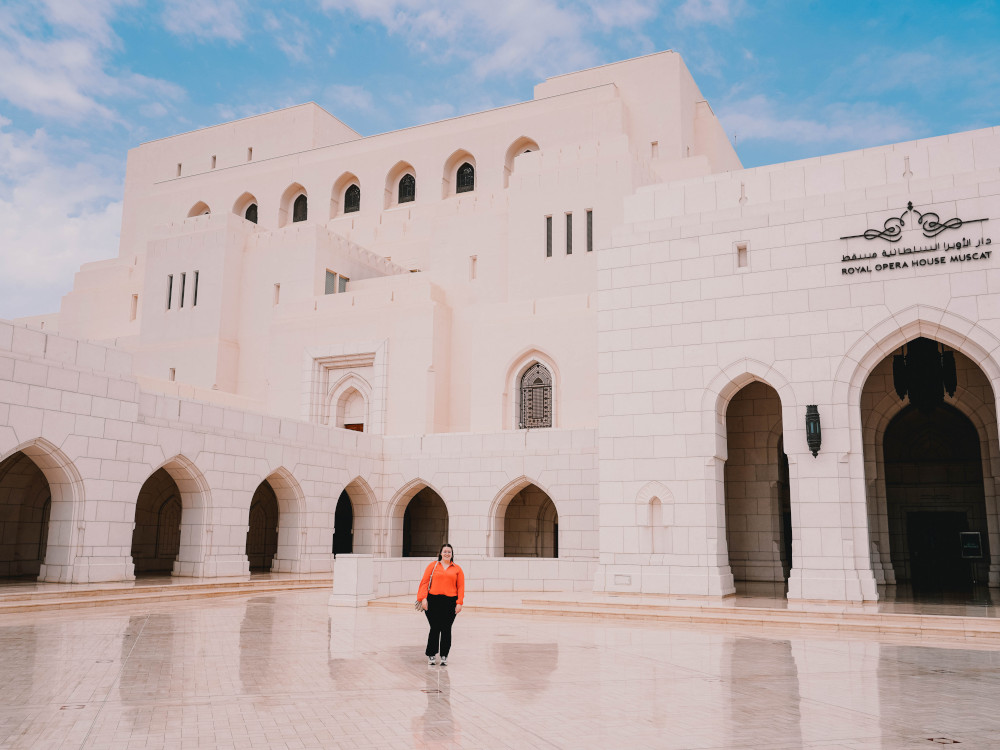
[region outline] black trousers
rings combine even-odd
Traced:
[[[430,627],[425,653],[429,658],[439,653],[443,658],[449,655],[451,644],[451,629],[456,616],[457,597],[428,594],[428,609],[424,612]]]

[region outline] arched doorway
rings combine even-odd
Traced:
[[[507,504],[503,514],[502,525],[497,529],[503,533],[503,557],[558,558],[558,514],[550,496],[533,484],[529,484],[514,495]]]
[[[18,451],[0,463],[0,578],[37,577],[45,558],[51,507],[51,497],[49,484],[38,465],[23,452]]]
[[[270,572],[278,547],[279,506],[277,496],[271,484],[266,479],[258,486],[251,500],[249,512],[249,523],[246,541],[246,554],[251,572]]]
[[[354,510],[350,496],[345,488],[340,495],[335,509],[334,522],[333,554],[351,554],[354,550],[353,538],[354,534]]]
[[[436,557],[441,547],[448,539],[449,516],[444,501],[431,487],[424,487],[412,497],[406,506],[403,516],[402,531],[402,557]]]
[[[763,382],[754,381],[741,388],[729,402],[726,413],[727,447],[728,456],[724,469],[726,535],[730,566],[735,581],[744,584],[745,590],[763,593],[784,594],[791,567],[791,511],[787,458],[783,450],[781,404],[777,391]]]
[[[996,539],[996,495],[991,469],[996,460],[997,435],[996,406],[990,382],[979,366],[960,352],[929,338],[917,337],[883,359],[869,374],[861,394],[870,544],[873,569],[889,598],[957,596],[966,600],[972,591],[987,599]]]
[[[182,507],[181,494],[176,483],[167,471],[163,467],[152,474],[141,487],[137,500],[131,552],[136,575],[145,574],[171,573],[180,548]]]

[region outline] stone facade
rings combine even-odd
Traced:
[[[1000,326],[992,227],[1000,217],[1000,131],[985,130],[744,171],[678,55],[660,54],[546,80],[531,102],[364,139],[312,104],[141,145],[129,154],[120,256],[82,268],[59,313],[0,325],[0,573],[67,582],[116,581],[159,570],[190,577],[245,576],[252,570],[330,572],[338,533],[333,602],[351,604],[412,591],[429,554],[447,539],[467,571],[469,590],[567,590],[725,596],[740,582],[775,586],[795,599],[873,600],[878,587],[925,576],[934,523],[979,536],[982,555],[955,573],[1000,586],[1000,533],[994,477],[1000,477],[995,394]],[[928,347],[957,374],[950,394],[918,409],[899,395],[898,354],[918,358]],[[806,439],[805,411],[817,405],[823,440],[815,456]],[[350,532],[334,527],[342,492],[350,502]]]

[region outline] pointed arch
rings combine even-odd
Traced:
[[[353,172],[344,172],[334,183],[331,194],[330,218],[335,218],[360,211],[362,195],[359,178]],[[350,190],[352,195],[347,195]]]
[[[546,496],[554,508],[558,518],[559,509],[556,502],[548,488],[540,482],[525,475],[521,475],[505,484],[495,495],[489,506],[487,521],[487,547],[491,556],[501,558],[505,556],[505,519],[508,507],[513,499],[524,490],[530,487],[534,487]]]
[[[187,214],[187,218],[191,218],[204,215],[211,215],[211,210],[207,204],[202,201],[197,201],[189,210]]]
[[[352,542],[353,552],[357,554],[377,554],[385,551],[378,549],[379,531],[379,519],[376,496],[370,485],[362,476],[358,475],[345,485],[343,492],[347,494],[352,510]]]
[[[464,192],[470,192],[475,189],[476,169],[476,159],[468,150],[458,149],[445,161],[442,178],[442,197],[446,198]],[[471,187],[464,181],[468,179],[470,168],[472,177]],[[463,177],[463,184],[459,185],[459,176]]]
[[[294,223],[295,219],[296,204],[300,198],[308,199],[308,194],[305,188],[300,183],[296,182],[288,186],[282,194],[279,206],[278,226],[283,227]]]
[[[535,140],[525,136],[521,136],[509,145],[505,154],[504,165],[503,184],[505,188],[509,186],[509,180],[515,169],[515,160],[523,154],[530,152],[539,152],[540,148]]]
[[[425,490],[429,490],[434,495],[443,503],[445,512],[447,514],[446,523],[450,520],[450,510],[444,496],[430,483],[420,478],[416,478],[407,482],[396,491],[388,506],[386,519],[388,534],[388,555],[394,557],[403,556],[404,544],[404,518],[407,509],[416,496]]]
[[[256,197],[251,192],[245,192],[233,203],[233,213],[243,219],[252,223],[257,224],[258,222],[259,204]]]
[[[729,402],[740,390],[753,381],[760,381],[777,392],[782,405],[782,415],[785,426],[785,434],[793,434],[793,430],[789,429],[789,424],[795,424],[794,413],[796,402],[794,392],[789,382],[781,372],[772,366],[751,358],[743,358],[732,363],[718,372],[709,382],[704,392],[702,406],[704,431],[725,437],[725,419]],[[804,442],[804,427],[801,432]],[[724,460],[726,456],[719,456]]]
[[[391,208],[400,205],[399,196],[400,183],[403,178],[408,176],[413,179],[415,186],[416,172],[414,168],[410,163],[403,161],[398,161],[388,172],[386,178],[384,196],[384,208]],[[412,202],[415,198],[415,193],[413,198],[409,201],[403,203]]]
[[[509,361],[505,372],[504,389],[502,393],[501,416],[503,429],[519,429],[519,405],[521,380],[526,372],[536,364],[542,364],[547,370],[552,379],[551,412],[552,427],[558,427],[561,410],[561,374],[552,357],[541,349],[536,347],[528,347]]]
[[[861,425],[860,400],[863,387],[872,371],[884,358],[911,340],[922,336],[939,342],[965,355],[983,371],[989,382],[995,398],[1000,389],[1000,364],[997,359],[1000,339],[971,320],[943,309],[927,305],[913,305],[884,319],[856,340],[841,360],[834,379],[833,403],[847,404],[846,413],[834,413],[834,427],[850,426],[852,451],[861,451],[860,437]]]
[[[367,432],[371,430],[370,408],[372,397],[372,387],[366,380],[356,373],[350,372],[341,377],[331,388],[324,402],[321,420],[323,424],[344,428],[348,400],[354,393],[359,394],[364,403],[358,407],[361,413],[350,416],[362,418],[360,431]]]
[[[19,453],[30,459],[41,472],[48,484],[49,492],[49,508],[47,541],[38,576],[38,581],[57,582],[74,582],[82,579],[75,567],[85,500],[85,489],[82,477],[73,461],[59,448],[47,440],[39,437],[21,443],[1,456],[0,463]]]

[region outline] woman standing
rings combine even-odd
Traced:
[[[421,580],[418,596],[430,626],[430,630],[425,653],[429,661],[429,666],[435,666],[435,655],[441,653],[440,666],[446,666],[451,644],[451,628],[456,615],[462,610],[465,583],[464,572],[454,561],[454,552],[452,546],[446,543],[442,547],[436,562],[432,562],[426,569]]]

